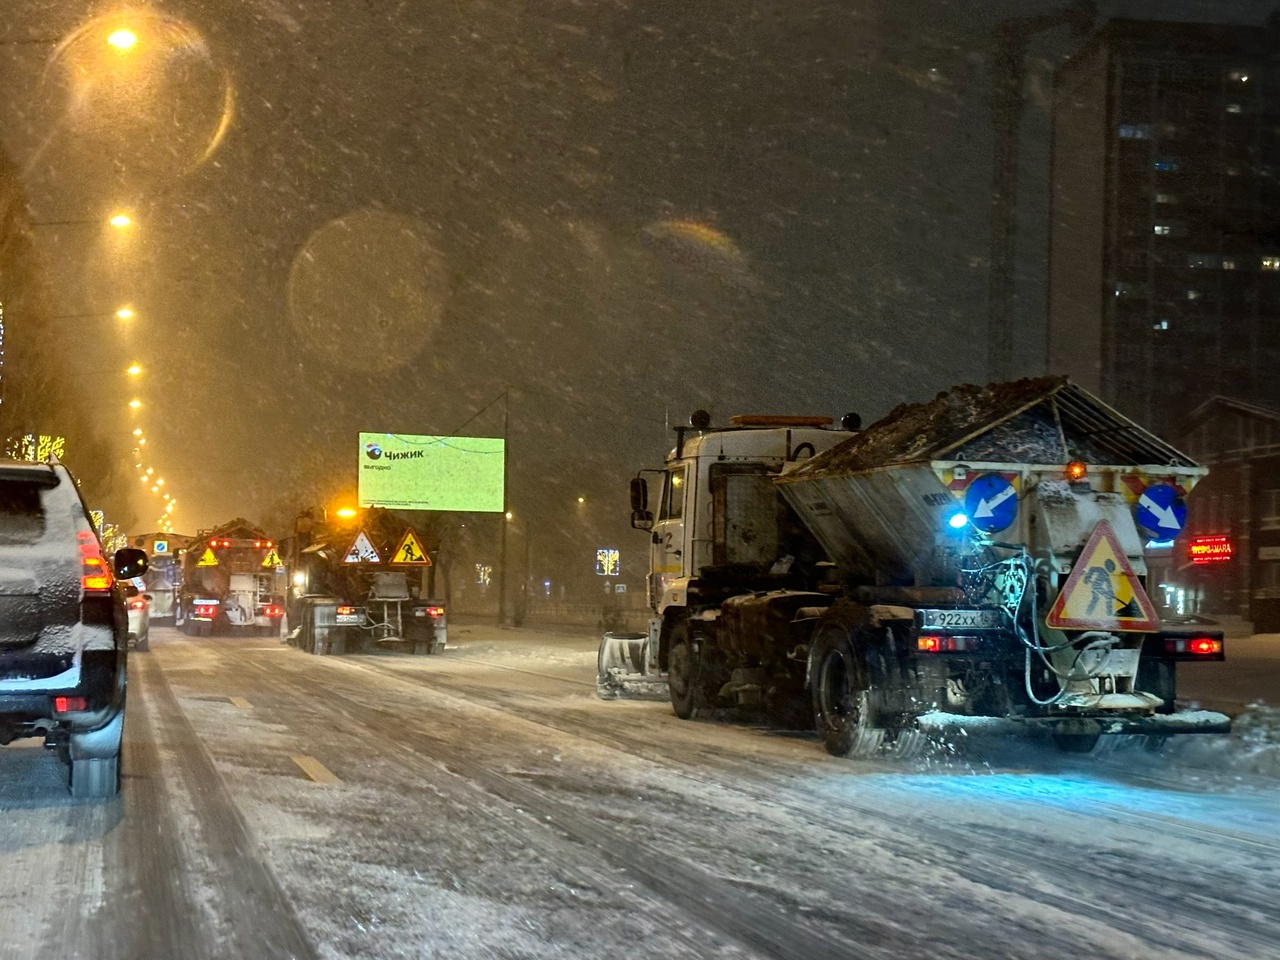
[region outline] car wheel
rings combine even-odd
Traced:
[[[865,662],[855,648],[856,622],[834,611],[819,628],[814,646],[812,687],[815,727],[827,751],[834,756],[862,759],[876,756],[881,749],[886,731],[876,723],[871,711],[870,682]]]

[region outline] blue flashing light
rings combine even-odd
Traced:
[[[969,518],[964,512],[957,512],[950,517],[948,521],[949,526],[955,530],[959,530],[965,527],[969,522]]]

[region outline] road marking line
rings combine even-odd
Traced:
[[[251,703],[243,697],[236,696],[232,696],[228,698],[231,704],[242,709],[251,709],[252,707]]]
[[[307,755],[296,755],[291,758],[312,780],[318,783],[328,784],[341,783],[340,779],[315,758]]]

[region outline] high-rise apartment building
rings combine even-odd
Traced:
[[[1119,20],[1110,22],[1058,71],[1054,94],[1048,356],[1049,370],[1068,374],[1156,432],[1172,437],[1191,410],[1208,397],[1220,393],[1280,408],[1280,31],[1274,26],[1247,27]]]

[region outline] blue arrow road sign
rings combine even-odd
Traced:
[[[1175,538],[1185,525],[1187,510],[1185,503],[1175,488],[1168,484],[1154,484],[1147,487],[1139,498],[1136,516],[1137,523],[1143,532],[1157,540],[1163,541]]]
[[[1012,482],[999,474],[983,474],[971,482],[965,493],[965,509],[971,522],[978,528],[986,532],[994,532],[1003,530],[1012,524],[1017,515],[1018,507],[1017,491]]]

